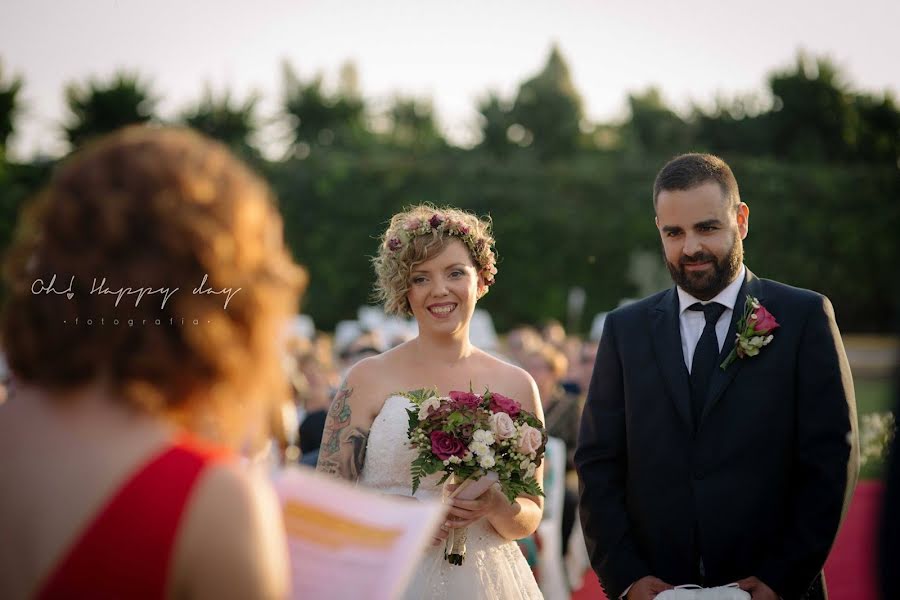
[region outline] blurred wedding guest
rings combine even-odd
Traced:
[[[880,529],[879,567],[881,583],[882,599],[900,598],[900,528],[900,433],[895,431],[891,447],[888,454],[888,470],[885,477],[886,485],[883,500],[883,511]],[[900,425],[900,364],[895,367],[894,387],[895,393],[894,422]]]
[[[186,130],[133,127],[105,136],[77,152],[60,167],[21,220],[3,272],[8,295],[2,322],[2,343],[17,384],[14,395],[0,408],[0,532],[0,598],[279,598],[287,595],[289,578],[284,534],[277,499],[261,478],[245,469],[232,452],[247,441],[247,424],[263,424],[273,401],[286,393],[277,338],[284,320],[295,311],[306,274],[291,261],[282,240],[282,225],[266,185],[220,145]]]
[[[305,419],[300,423],[299,430],[299,447],[301,452],[300,463],[315,468],[317,463],[325,425],[327,416],[327,411],[317,411],[307,415]]]
[[[567,359],[562,352],[550,344],[545,343],[540,347],[524,354],[523,366],[535,381],[544,406],[544,420],[548,435],[561,439],[566,444],[566,473],[571,473],[575,471],[574,457],[583,403],[580,397],[566,392],[561,383],[567,371]],[[573,528],[577,506],[577,484],[567,486],[563,503],[562,536],[562,548],[567,549],[567,542]]]
[[[315,467],[327,410],[338,383],[338,375],[331,353],[331,343],[329,339],[318,336],[316,341],[292,345],[292,363],[294,372],[291,377],[297,416],[294,432],[297,439],[301,463]]]
[[[543,322],[540,329],[540,335],[544,342],[553,346],[559,349],[563,348],[566,341],[566,331],[562,324],[557,319],[550,319]]]
[[[506,355],[519,365],[523,363],[525,354],[540,347],[543,343],[540,333],[534,327],[526,325],[522,325],[514,328],[507,333],[505,343]]]
[[[11,382],[10,379],[10,375],[5,357],[1,351],[0,354],[0,406],[4,403],[8,396]]]
[[[585,394],[589,387],[598,346],[597,342],[589,340],[588,341],[576,340],[577,343],[567,344],[567,357],[569,361],[569,367],[562,385],[568,392],[576,395]],[[573,337],[568,339],[572,341]]]
[[[379,335],[375,332],[370,331],[362,333],[345,345],[339,352],[338,356],[340,360],[341,370],[344,374],[354,365],[363,359],[379,355],[382,351],[384,345]]]

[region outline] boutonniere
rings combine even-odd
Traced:
[[[773,339],[772,332],[780,326],[773,315],[761,304],[757,298],[747,295],[743,314],[737,324],[737,330],[735,346],[720,366],[724,370],[738,358],[742,358],[755,356],[759,353],[761,348],[769,344]]]

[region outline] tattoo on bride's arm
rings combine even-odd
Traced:
[[[356,482],[360,474],[364,463],[368,434],[368,430],[361,427],[350,427],[351,419],[351,409],[348,401],[352,393],[352,388],[342,387],[331,405],[327,418],[317,466],[317,471]]]

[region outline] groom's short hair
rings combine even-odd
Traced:
[[[718,157],[710,154],[689,153],[680,155],[669,161],[657,174],[654,184],[653,198],[654,210],[657,205],[659,194],[663,191],[682,191],[692,189],[708,182],[718,182],[726,201],[732,207],[736,207],[740,202],[738,185],[732,171],[725,161]]]

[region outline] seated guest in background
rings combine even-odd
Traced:
[[[562,349],[566,341],[566,331],[562,324],[557,319],[548,319],[541,324],[540,331],[540,335],[543,341],[548,344],[553,346],[558,349]]]
[[[545,425],[548,435],[561,439],[566,444],[566,474],[574,475],[574,456],[583,403],[581,397],[567,393],[561,384],[568,367],[568,361],[562,352],[550,344],[545,344],[540,347],[525,353],[523,365],[536,382],[544,408]],[[574,525],[577,506],[577,479],[569,475],[566,479],[572,482],[567,485],[563,502],[562,537],[562,549],[568,550],[568,540]]]
[[[279,598],[287,595],[289,578],[283,527],[276,499],[265,483],[242,466],[230,449],[245,445],[253,424],[260,438],[273,401],[283,399],[287,388],[281,367],[278,331],[296,309],[306,276],[291,260],[282,240],[282,224],[266,185],[219,144],[185,130],[130,127],[95,141],[66,160],[24,215],[5,266],[6,304],[2,324],[2,344],[16,381],[15,393],[0,409],[0,472],[5,490],[0,497],[0,598]]]
[[[544,344],[540,333],[534,327],[527,325],[521,325],[514,328],[507,333],[505,340],[505,353],[516,365],[523,365],[525,354],[539,348]]]
[[[315,468],[317,463],[318,457],[323,435],[323,431],[326,421],[327,411],[317,411],[307,415],[305,419],[300,423],[299,430],[299,446],[301,453],[300,463]]]

